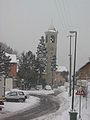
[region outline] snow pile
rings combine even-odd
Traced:
[[[62,72],[64,71],[67,72],[67,68],[64,66],[58,66],[57,69],[57,71]]]
[[[35,94],[40,95],[44,95],[53,94],[55,92],[52,90],[32,90],[28,91],[24,91],[25,94],[25,92],[29,94],[32,94],[35,95],[33,94],[37,95]]]
[[[40,100],[39,98],[31,96],[29,96],[27,100],[26,98],[26,101],[24,103],[16,102],[4,102],[4,107],[2,111],[0,111],[0,118],[1,118],[11,115],[18,113],[16,112],[21,112],[33,107],[37,106],[39,104]],[[26,92],[26,94],[27,94],[27,93]]]

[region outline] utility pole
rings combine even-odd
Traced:
[[[71,47],[71,38],[74,36],[70,35],[68,36],[66,36],[70,38],[70,47],[69,60],[70,58],[69,62],[70,60],[69,67],[69,96],[71,96],[71,81],[72,71],[71,73],[72,69],[72,60]]]
[[[71,34],[75,34],[75,41],[74,54],[74,62],[73,75],[73,85],[72,98],[72,105],[70,113],[69,111],[70,115],[70,120],[77,120],[77,113],[74,109],[74,96],[75,82],[75,77],[76,63],[76,52],[77,38],[77,31],[70,31]]]

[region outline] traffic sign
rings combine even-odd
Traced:
[[[80,90],[77,90],[76,95],[80,95],[85,96],[85,92],[82,88],[81,92]]]

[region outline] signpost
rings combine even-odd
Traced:
[[[76,51],[77,37],[77,31],[70,31],[71,34],[75,34],[75,41],[74,54],[74,62],[73,75],[73,84],[72,97],[72,102],[71,111],[69,112],[70,116],[70,120],[77,120],[77,113],[74,109],[74,95],[75,91],[74,93],[75,85],[75,79],[76,65]]]
[[[81,116],[81,95],[83,95],[84,97],[85,93],[82,88],[81,86],[80,86],[76,93],[76,95],[79,95],[80,96],[79,99],[79,120],[82,120]]]
[[[81,88],[81,92],[80,90],[77,90],[76,95],[80,95],[85,96],[86,95],[85,91]]]
[[[77,95],[79,95],[79,120],[82,120],[81,115],[81,96],[85,97],[86,96],[87,98],[87,86],[88,88],[87,84],[87,80],[78,80],[77,83],[78,88],[76,94]]]

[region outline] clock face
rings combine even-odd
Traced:
[[[53,44],[55,41],[55,36],[53,35],[51,35],[50,40]]]

